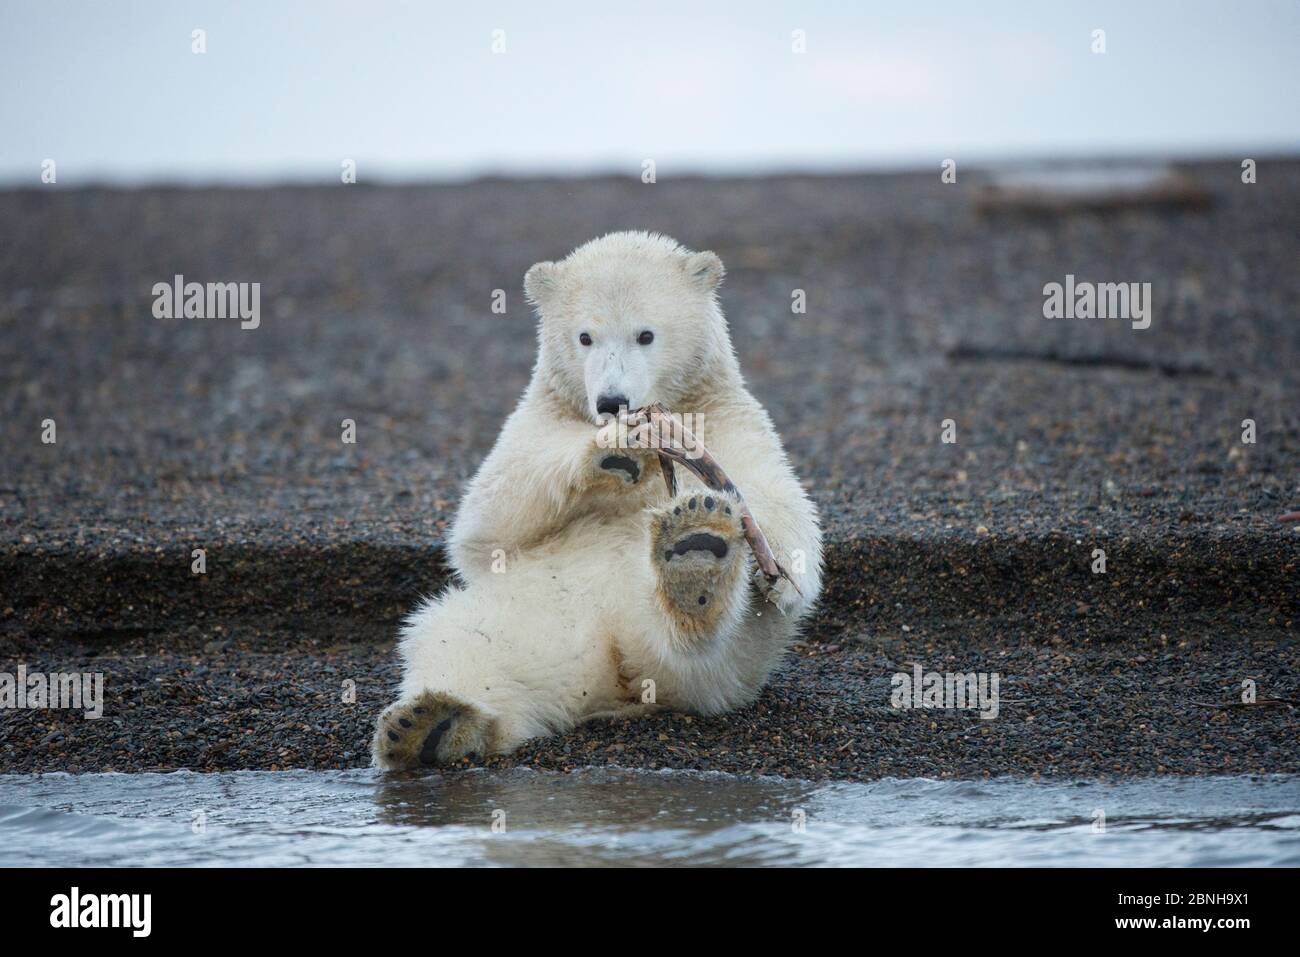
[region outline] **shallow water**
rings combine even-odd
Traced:
[[[469,771],[450,776],[385,776],[373,771],[0,775],[0,865],[714,865],[725,864],[977,866],[981,865],[1156,866],[1300,865],[1300,776],[1130,779],[1112,782],[938,781],[919,779],[827,784],[687,772],[590,769],[567,774],[521,770],[505,772]],[[1097,834],[1098,810],[1105,813],[1105,830]]]

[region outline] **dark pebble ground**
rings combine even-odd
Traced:
[[[1176,631],[1096,644],[1076,635],[1047,641],[1020,624],[998,622],[963,628],[919,626],[907,632],[860,634],[844,641],[801,644],[754,706],[710,719],[673,712],[635,720],[595,721],[562,736],[532,742],[512,756],[490,759],[488,766],[565,770],[590,765],[708,770],[817,779],[869,779],[884,776],[975,777],[1006,775],[1079,776],[1300,772],[1295,701],[1300,683],[1295,632],[1282,627],[1226,634],[1211,621],[1184,621]],[[367,765],[372,721],[399,675],[390,644],[366,642],[329,645],[262,635],[209,639],[194,635],[167,642],[134,639],[97,653],[87,646],[25,656],[30,671],[102,671],[109,706],[98,721],[65,711],[14,711],[0,719],[0,768],[10,772],[348,768]],[[989,721],[972,712],[893,709],[891,674],[911,671],[914,661],[928,670],[998,672],[1001,710]],[[1212,707],[1239,702],[1244,679],[1256,681],[1258,702],[1252,706]],[[355,686],[356,703],[344,703],[344,689]],[[1266,703],[1284,696],[1293,703]]]
[[[438,546],[459,494],[527,380],[535,342],[519,284],[527,266],[611,229],[652,228],[720,254],[729,272],[721,295],[743,366],[822,511],[829,567],[823,602],[799,650],[753,708],[713,719],[673,715],[588,726],[490,763],[562,769],[587,764],[703,768],[815,778],[1300,771],[1300,652],[1296,639],[1300,526],[1275,521],[1300,499],[1300,161],[1261,160],[1258,184],[1241,185],[1237,158],[1187,168],[1214,198],[1208,211],[1140,210],[1031,219],[975,211],[973,173],[952,187],[929,175],[667,180],[482,181],[458,185],[227,190],[31,190],[0,193],[0,671],[103,670],[108,703],[99,722],[53,711],[0,711],[0,772],[365,766],[370,727],[398,677],[391,644],[400,614],[446,578]],[[999,671],[1004,702],[999,718],[890,708],[890,675],[918,661],[929,671]],[[1156,313],[1145,332],[1115,321],[1043,319],[1042,286],[1069,273],[1082,280],[1152,282]],[[263,325],[152,318],[150,287],[179,273],[192,280],[261,282]],[[1247,678],[1270,703],[1230,708]],[[190,575],[190,550],[208,549],[208,574]],[[357,445],[339,443],[341,419],[357,421]],[[44,418],[57,420],[58,443],[38,441]],[[1257,421],[1258,442],[1241,444],[1241,419]],[[1107,574],[1089,572],[1095,547],[1107,550]],[[790,314],[794,288],[807,291],[808,313]],[[938,441],[943,419],[957,422],[957,444]],[[496,288],[507,291],[507,315],[489,309]],[[346,680],[356,681],[356,704],[339,701]]]

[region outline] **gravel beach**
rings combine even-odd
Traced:
[[[918,626],[902,633],[859,633],[849,640],[801,645],[754,706],[710,719],[675,713],[634,720],[595,721],[565,735],[532,742],[512,756],[466,764],[563,770],[590,765],[708,770],[800,778],[868,780],[888,776],[980,778],[989,776],[1100,777],[1119,775],[1300,772],[1295,701],[1300,697],[1300,651],[1292,628],[1225,633],[1211,621],[1188,621],[1172,632],[1107,643],[1074,632],[1049,641],[1022,623],[998,622],[969,626]],[[362,642],[328,645],[272,634],[208,638],[197,633],[174,638],[130,639],[106,648],[67,646],[23,656],[30,672],[99,671],[105,675],[105,714],[95,721],[70,711],[14,711],[0,717],[0,767],[9,772],[345,768],[367,766],[373,718],[388,702],[399,674],[391,643]],[[975,711],[892,708],[892,674],[912,672],[914,663],[926,670],[998,673],[1000,705],[996,718],[984,719]],[[1257,704],[1239,704],[1244,679],[1257,682]],[[355,703],[344,703],[347,689],[355,688]]]
[[[1300,161],[1261,160],[1258,184],[1242,185],[1237,159],[1186,167],[1213,198],[1207,209],[1089,212],[1048,218],[977,211],[974,174],[951,186],[932,174],[734,179],[487,180],[445,186],[0,191],[0,672],[91,670],[105,673],[105,717],[36,710],[0,712],[0,772],[365,766],[370,728],[398,678],[392,643],[399,616],[446,580],[439,546],[459,493],[526,383],[534,352],[533,323],[519,287],[526,267],[611,229],[650,228],[719,254],[729,270],[721,297],[750,387],[768,408],[821,511],[829,560],[825,594],[802,644],[754,707],[715,719],[666,714],[636,722],[595,723],[488,763],[562,769],[591,764],[760,772],[815,779],[928,776],[1264,773],[1300,770],[1300,652],[1296,639],[1300,526],[1276,521],[1300,502]],[[891,708],[890,678],[916,665],[939,671],[1000,673],[1000,716]],[[1153,324],[1042,317],[1043,285],[1066,278],[1152,283]],[[153,318],[151,287],[173,278],[261,283],[261,323]],[[1238,706],[1244,680],[1255,681],[1260,704]],[[192,549],[207,550],[207,574],[190,574]],[[340,442],[341,420],[356,421],[357,444]],[[807,313],[790,313],[794,289],[806,291]],[[57,443],[41,443],[44,419],[57,422]],[[1106,574],[1091,572],[1094,549],[1106,550]],[[507,313],[491,312],[495,289],[506,291]],[[957,442],[940,441],[943,420],[954,420]],[[1242,443],[1243,419],[1255,421],[1256,443]],[[343,681],[355,681],[356,703],[341,701]]]

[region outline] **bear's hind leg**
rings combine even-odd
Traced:
[[[739,501],[731,495],[712,492],[684,492],[664,507],[653,512],[650,519],[651,557],[656,574],[656,597],[672,626],[671,635],[673,642],[684,650],[699,648],[736,623],[747,605],[749,556],[741,527]]]
[[[388,770],[402,770],[452,764],[471,754],[485,755],[491,752],[495,733],[495,722],[479,709],[444,692],[425,691],[414,699],[393,704],[379,717],[372,748],[376,766]]]

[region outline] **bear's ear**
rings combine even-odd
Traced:
[[[524,287],[526,299],[533,305],[541,307],[553,297],[558,285],[558,267],[554,262],[545,261],[534,264],[527,272],[524,278]]]
[[[685,258],[684,269],[691,280],[697,283],[707,292],[711,292],[719,286],[725,274],[725,269],[719,257],[711,251],[706,251],[691,254]]]

